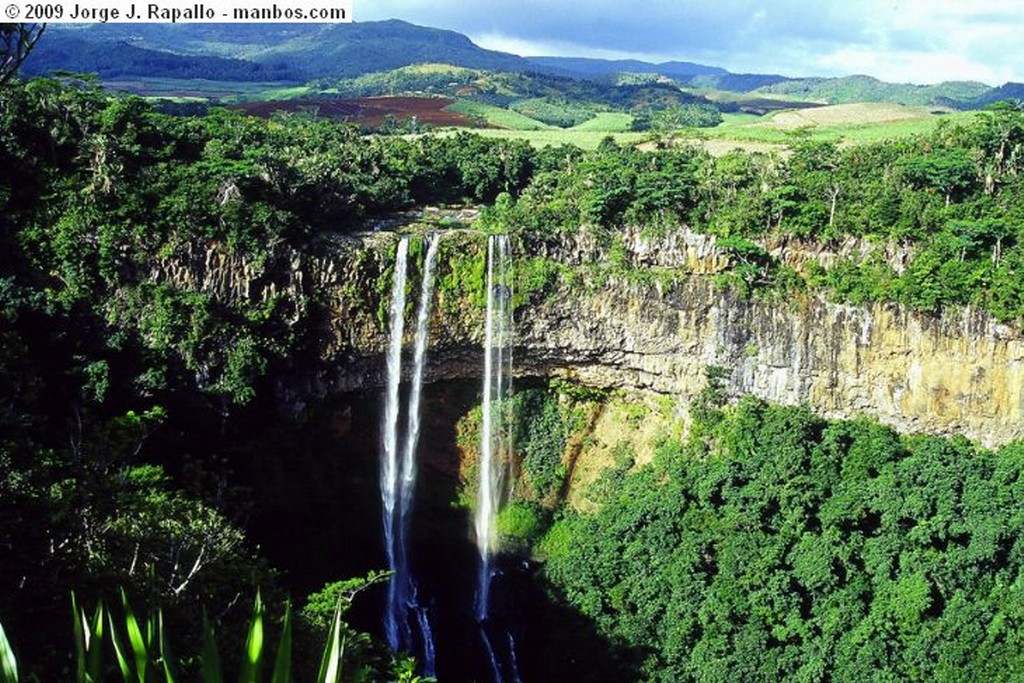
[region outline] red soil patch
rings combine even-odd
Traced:
[[[234,107],[253,115],[266,117],[275,112],[314,111],[318,116],[345,120],[367,127],[379,127],[389,115],[398,121],[415,116],[421,125],[446,126],[475,126],[474,121],[464,115],[443,110],[454,101],[446,98],[422,97],[370,97],[353,99],[308,99],[273,102],[256,102],[241,104]]]

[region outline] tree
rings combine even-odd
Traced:
[[[986,193],[990,194],[995,191],[997,184],[1004,175],[1016,175],[1019,169],[1021,148],[1024,143],[1024,116],[1020,101],[1004,101],[991,104],[979,117],[978,128],[979,142],[990,164],[990,173],[986,174]]]
[[[977,178],[976,166],[965,150],[958,148],[946,150],[936,150],[926,154],[907,158],[903,161],[902,168],[905,177],[915,189],[936,190],[943,196],[947,207],[951,204],[954,195],[970,188]]]
[[[0,86],[14,77],[21,65],[32,51],[45,29],[45,25],[21,23],[1,23],[0,28],[0,44],[2,44],[2,55],[0,55]]]

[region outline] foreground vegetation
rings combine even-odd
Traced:
[[[101,600],[90,614],[72,592],[71,613],[74,647],[74,682],[95,683],[113,678],[117,672],[125,683],[163,680],[172,683],[181,675],[208,683],[220,683],[227,678],[221,662],[216,631],[204,610],[202,620],[202,651],[196,655],[178,658],[171,650],[172,637],[165,624],[162,607],[138,617],[121,589],[119,609],[112,610]],[[295,627],[290,604],[286,604],[279,623],[270,623],[260,593],[256,593],[250,618],[244,634],[244,650],[238,659],[237,676],[240,681],[262,681],[264,671],[269,671],[271,683],[283,683],[309,677],[312,672],[308,665],[293,662],[293,631],[299,630],[300,639],[310,628],[325,631],[326,638],[315,679],[318,683],[338,683],[343,679],[364,680],[377,674],[365,661],[370,637],[352,630],[343,620],[356,594],[380,581],[385,575],[371,575],[366,578],[332,584],[311,599],[300,615],[299,629]],[[20,679],[16,654],[0,625],[0,683],[17,683]],[[414,683],[421,680],[413,675],[414,662],[405,659],[394,671],[396,681]],[[275,651],[271,658],[268,635],[271,630],[278,631]],[[345,671],[347,665],[354,665],[355,671]],[[352,651],[360,655],[353,659]]]

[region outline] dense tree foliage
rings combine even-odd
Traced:
[[[714,127],[723,121],[721,111],[717,108],[708,104],[700,103],[688,103],[688,104],[664,106],[653,108],[636,116],[631,127],[634,131],[652,130],[663,132],[673,131],[685,128],[697,128]]]
[[[890,429],[868,421],[825,422],[801,408],[771,406],[745,398],[735,408],[719,414],[688,444],[665,440],[653,464],[633,471],[628,461],[604,474],[602,508],[594,515],[568,514],[552,528],[540,547],[549,554],[545,573],[555,592],[596,622],[603,635],[640,653],[635,663],[639,679],[665,681],[715,681],[1014,680],[1024,673],[1021,637],[1024,595],[1018,584],[1024,567],[1020,473],[1023,451],[1018,443],[992,454],[961,439],[898,436]]]
[[[560,153],[564,156],[552,172],[540,168],[504,219],[508,226],[536,235],[591,229],[612,243],[614,234],[627,224],[666,234],[683,226],[719,236],[739,276],[731,279],[747,288],[827,287],[839,298],[857,303],[873,300],[895,300],[920,310],[937,311],[944,306],[971,304],[988,310],[1002,320],[1024,320],[1024,303],[1017,277],[1024,254],[1024,179],[1021,174],[1024,113],[1012,107],[995,107],[967,126],[941,125],[933,135],[845,147],[828,142],[796,139],[787,154],[732,152],[715,158],[699,147],[644,150],[617,146],[609,139],[595,151],[579,156],[549,149],[550,158]],[[825,271],[812,265],[797,275],[770,259],[758,258],[755,278],[750,257],[758,244],[796,240],[836,247],[853,238],[875,247],[868,258],[854,252]],[[888,244],[900,252],[899,260],[879,258]]]
[[[356,129],[313,118],[290,116],[266,121],[219,109],[202,118],[175,118],[154,113],[141,99],[110,99],[83,83],[76,87],[41,79],[6,89],[0,102],[0,195],[5,211],[3,238],[7,255],[33,277],[9,281],[42,293],[46,302],[68,311],[88,311],[107,332],[97,343],[140,344],[147,354],[138,381],[151,387],[196,384],[236,404],[251,399],[253,382],[296,341],[295,330],[301,328],[301,302],[281,300],[233,306],[204,294],[150,282],[147,275],[154,262],[216,243],[266,272],[270,255],[283,246],[301,249],[323,231],[346,231],[375,216],[429,202],[490,202],[501,192],[518,193],[533,169],[533,154],[524,143],[485,140],[469,135],[414,140],[361,137]],[[109,333],[130,329],[128,337]]]

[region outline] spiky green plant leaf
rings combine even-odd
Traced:
[[[18,683],[17,661],[12,648],[8,640],[1,623],[0,626],[0,683]]]
[[[130,683],[134,677],[131,666],[125,654],[125,649],[122,643],[116,627],[113,621],[112,613],[108,612],[108,625],[110,628],[110,636],[112,645],[118,665],[124,683]]]
[[[339,598],[323,654],[319,674],[317,679],[318,683],[338,683],[341,671],[341,661],[344,647],[341,635],[341,624],[342,602]]]
[[[73,633],[76,657],[76,683],[87,683],[87,668],[86,651],[89,638],[89,625],[84,611],[78,604],[76,594],[72,590],[71,595],[73,623]]]
[[[171,653],[163,618],[162,609],[158,609],[156,618],[157,624],[157,637],[159,645],[159,652],[161,665],[164,676],[165,683],[174,683],[175,679],[173,672],[173,658]]]
[[[135,673],[139,683],[146,683],[149,677],[149,647],[151,631],[150,624],[146,624],[146,636],[144,636],[139,624],[131,608],[124,589],[121,591],[125,622],[129,640],[133,653],[136,666]]]
[[[76,659],[76,683],[98,683],[101,679],[102,655],[102,645],[104,629],[104,619],[105,611],[102,601],[98,602],[91,621],[87,615],[85,609],[78,602],[76,594],[72,591],[71,595]]]
[[[263,649],[263,607],[260,592],[257,591],[245,649],[245,655],[243,660],[239,678],[240,683],[255,683],[258,679],[262,661]]]
[[[105,607],[101,600],[97,605],[92,620],[92,638],[86,643],[87,665],[86,675],[89,683],[100,683],[102,675],[102,649],[104,633],[104,625]]]
[[[292,649],[291,634],[291,603],[286,602],[281,634],[276,656],[274,670],[272,676],[271,683],[291,683],[291,653]]]

